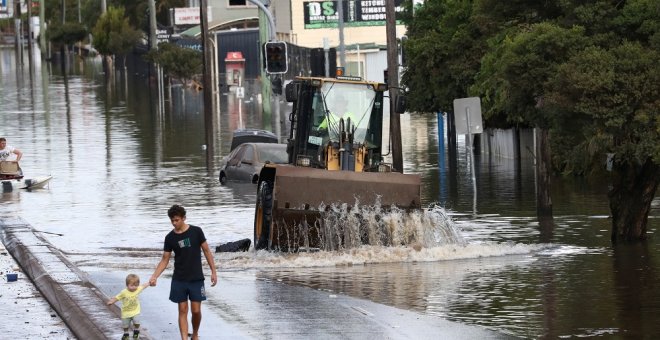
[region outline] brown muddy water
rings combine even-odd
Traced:
[[[455,171],[450,171],[446,156],[439,157],[437,116],[404,114],[402,118],[405,171],[422,175],[425,215],[450,217],[449,222],[437,222],[443,231],[458,234],[457,239],[420,248],[367,246],[341,251],[286,255],[261,251],[236,254],[218,254],[217,261],[221,272],[273,280],[350,296],[524,338],[660,338],[660,243],[656,235],[660,226],[660,200],[655,199],[649,223],[649,242],[640,246],[611,246],[605,181],[590,182],[577,179],[555,179],[553,183],[554,225],[540,226],[535,216],[534,171],[530,160],[517,166],[513,160],[482,156],[476,159],[476,198],[461,137]],[[253,184],[220,185],[217,176],[222,156],[228,153],[231,131],[240,126],[279,131],[283,142],[288,134],[276,116],[264,117],[260,112],[260,99],[249,89],[243,101],[231,94],[223,94],[212,164],[206,164],[201,92],[173,87],[162,111],[158,111],[153,81],[116,74],[116,81],[107,86],[98,60],[75,60],[64,77],[59,67],[37,61],[31,74],[27,62],[20,68],[12,49],[0,49],[1,135],[25,153],[21,164],[26,176],[53,175],[49,188],[1,194],[2,215],[18,215],[40,230],[85,271],[115,273],[120,283],[126,272],[135,269],[147,273],[155,266],[164,235],[171,228],[165,210],[175,202],[188,207],[188,222],[202,226],[211,245],[251,237],[256,189]],[[282,117],[286,117],[287,105],[282,103]]]

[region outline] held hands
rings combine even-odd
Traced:
[[[153,287],[156,286],[157,282],[157,279],[152,277],[151,279],[150,277],[149,284],[149,285]]]
[[[216,285],[217,283],[217,275],[216,273],[212,273],[211,276],[211,285],[212,287]]]

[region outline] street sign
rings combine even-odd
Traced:
[[[174,8],[174,25],[200,25],[200,7],[184,7],[182,8]],[[207,18],[208,22],[212,22],[212,11],[210,6],[207,6]]]
[[[244,98],[244,87],[237,87],[236,90],[236,97],[240,99]]]
[[[456,134],[479,134],[483,132],[483,125],[480,101],[480,97],[471,97],[467,98],[455,99],[453,102],[455,122]]]

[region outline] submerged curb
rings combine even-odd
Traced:
[[[107,306],[105,302],[107,298],[95,285],[90,282],[86,275],[72,264],[59,249],[55,247],[23,220],[19,218],[9,218],[1,217],[0,222],[0,238],[9,252],[16,260],[25,274],[33,283],[78,339],[107,339],[116,338],[122,327],[117,306]],[[152,339],[145,331],[141,330],[140,339]]]

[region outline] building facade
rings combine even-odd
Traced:
[[[386,0],[344,0],[338,1],[298,0],[271,0],[269,8],[275,21],[276,35],[277,39],[304,48],[335,48],[337,52],[337,65],[344,67],[347,75],[360,76],[373,81],[384,81],[383,70],[387,68],[385,6]],[[208,3],[211,8],[209,27],[210,31],[221,31],[233,29],[246,29],[258,27],[269,28],[269,23],[258,23],[259,8],[248,0],[209,0]],[[397,19],[396,30],[396,37],[401,38],[405,33],[405,25]],[[340,31],[343,31],[344,53],[344,65],[341,64]],[[195,26],[184,33],[197,37],[200,28]],[[400,0],[395,0],[397,12],[401,10]],[[189,6],[198,6],[198,1],[191,0]],[[344,19],[340,24],[339,17],[340,11]],[[288,74],[288,76],[302,75],[304,74]],[[342,4],[341,11],[338,4]]]
[[[324,47],[324,37],[328,40],[330,47],[340,46],[339,13],[338,3],[342,4],[344,45],[365,44],[386,45],[385,18],[385,0],[358,0],[322,1],[288,0],[290,1],[274,1],[271,7],[276,23],[277,37],[282,40],[306,47]],[[398,39],[405,34],[405,26],[397,20],[396,35]],[[400,0],[395,2],[400,5]],[[398,6],[397,11],[402,10]]]

